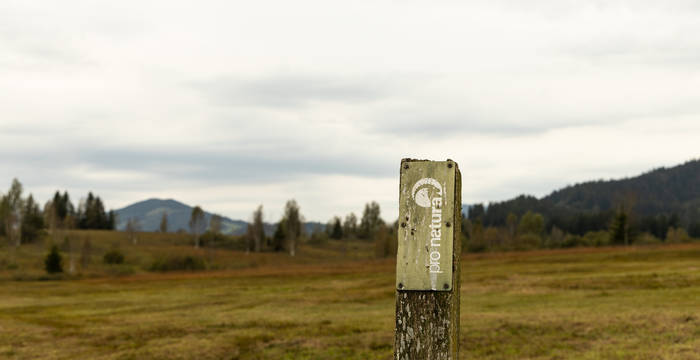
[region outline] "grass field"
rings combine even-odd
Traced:
[[[131,269],[121,276],[104,276],[102,265],[95,265],[94,273],[50,281],[35,281],[36,270],[0,270],[0,328],[0,359],[392,359],[394,316],[394,262],[390,260],[342,259],[342,252],[332,244],[321,250],[305,247],[295,260],[283,254],[247,254],[220,250],[208,255],[218,264],[218,270],[178,273],[150,273],[138,267],[160,251],[154,243],[139,245],[138,251],[124,246]],[[462,268],[461,351],[462,359],[700,359],[700,244],[653,247],[586,249],[465,255]],[[184,251],[185,246],[174,244],[168,251]],[[25,258],[42,248],[22,250]],[[357,253],[371,253],[371,249],[360,246]],[[38,257],[23,265],[37,265]]]

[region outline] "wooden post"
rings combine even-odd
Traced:
[[[461,174],[455,161],[434,161],[403,159],[401,163],[399,219],[396,286],[396,313],[394,359],[399,360],[447,359],[457,360],[459,351],[460,307],[460,261],[461,247],[460,240],[461,216]]]

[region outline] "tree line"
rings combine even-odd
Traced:
[[[693,160],[672,168],[661,168],[650,171],[639,176],[620,180],[592,181],[569,186],[555,191],[540,199],[530,196],[522,195],[511,200],[491,203],[487,206],[480,204],[471,205],[467,215],[472,223],[479,218],[483,227],[505,227],[510,214],[520,217],[529,211],[541,214],[545,220],[545,229],[548,234],[555,228],[572,235],[583,236],[591,232],[608,231],[614,221],[619,223],[623,218],[630,233],[628,243],[646,234],[663,241],[669,233],[681,229],[691,237],[700,238],[700,185],[700,160]]]
[[[682,216],[674,212],[650,214],[648,210],[650,199],[640,201],[633,191],[616,193],[609,202],[597,195],[591,195],[600,183],[595,182],[560,190],[542,199],[522,195],[510,201],[470,205],[462,221],[463,249],[471,251],[549,248],[582,246],[624,245],[669,242],[686,242],[700,236],[700,206],[686,206]],[[347,248],[350,240],[374,242],[377,257],[386,257],[396,253],[398,221],[387,223],[382,219],[379,204],[373,201],[366,204],[360,216],[352,212],[344,216],[334,216],[323,226],[307,229],[298,203],[293,198],[285,203],[283,214],[272,230],[263,222],[264,216],[262,204],[253,210],[245,236],[235,237],[223,235],[221,215],[212,215],[207,224],[204,210],[199,206],[193,207],[188,228],[193,237],[194,247],[225,245],[248,252],[286,252],[294,256],[301,241],[319,245],[330,240],[339,241]],[[6,193],[0,193],[0,234],[17,247],[25,242],[33,242],[44,234],[66,229],[97,229],[114,230],[117,217],[113,211],[106,211],[102,199],[90,192],[75,207],[67,191],[56,191],[53,197],[41,208],[30,193],[25,196],[23,186],[15,178]],[[137,219],[128,219],[125,231],[135,245],[140,227]],[[167,213],[163,213],[160,226],[162,233],[168,230]],[[601,182],[605,186],[619,186],[616,182]],[[683,204],[695,204],[693,199],[686,199]],[[585,209],[592,204],[596,204],[593,209]]]
[[[388,224],[381,217],[381,212],[379,204],[372,200],[371,202],[366,204],[359,220],[356,215],[352,212],[348,214],[343,218],[339,216],[335,216],[330,219],[323,230],[319,229],[312,236],[312,242],[323,242],[329,239],[339,240],[343,241],[346,247],[349,240],[357,239],[361,241],[374,242],[375,254],[378,258],[388,257],[396,254],[397,248],[397,238],[398,220]]]
[[[253,212],[252,218],[247,227],[246,234],[242,236],[225,235],[222,231],[223,216],[216,214],[212,214],[207,225],[205,211],[198,205],[192,208],[188,225],[193,242],[195,248],[206,247],[228,247],[249,252],[256,252],[271,251],[280,252],[285,251],[294,257],[299,243],[305,235],[304,228],[304,218],[296,201],[292,199],[286,202],[284,209],[284,214],[278,223],[273,236],[267,236],[265,232],[265,225],[263,221],[263,205],[258,206]],[[163,212],[160,223],[159,231],[164,233],[168,231],[168,212]],[[134,220],[130,219],[127,223],[127,232],[131,224],[139,224]]]
[[[325,243],[332,239],[342,241],[347,252],[347,241],[354,240],[375,242],[377,256],[385,257],[396,253],[396,234],[397,222],[387,225],[381,217],[381,212],[379,204],[373,201],[366,204],[362,215],[359,219],[354,213],[350,213],[343,219],[336,215],[324,226],[318,226],[310,231],[305,230],[305,219],[296,200],[292,199],[285,203],[282,217],[274,226],[274,230],[271,235],[267,235],[265,229],[263,205],[259,205],[252,213],[245,235],[240,238],[241,242],[231,245],[247,252],[286,252],[294,256],[300,243],[305,242],[314,245]],[[205,222],[205,214],[200,206],[194,206],[190,216],[189,227],[195,249],[204,246],[219,246],[227,242],[227,236],[221,233],[221,216],[215,214],[211,216],[208,226]],[[161,222],[160,231],[167,232],[167,213],[163,213]]]
[[[599,246],[668,243],[680,243],[693,241],[693,235],[680,225],[679,217],[661,214],[653,217],[636,215],[630,202],[620,202],[614,210],[546,215],[532,210],[526,210],[520,215],[514,212],[509,212],[501,218],[497,218],[493,215],[502,211],[498,206],[486,208],[480,204],[470,206],[462,222],[463,248],[471,252],[477,252],[489,250],[521,250],[541,248],[564,248],[580,246]],[[522,198],[517,201],[528,202],[527,198]]]
[[[27,242],[34,242],[45,233],[58,229],[98,229],[113,230],[115,226],[115,215],[113,211],[106,212],[102,201],[99,196],[94,196],[90,191],[86,198],[80,201],[77,210],[71,201],[67,190],[61,194],[58,190],[52,199],[45,203],[42,211],[31,193],[23,197],[24,187],[17,179],[13,179],[10,187],[5,194],[0,193],[0,235],[8,239],[9,243],[18,246]]]

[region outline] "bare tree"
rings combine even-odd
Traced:
[[[17,248],[22,244],[21,229],[23,202],[21,196],[23,189],[21,184],[17,179],[13,179],[12,184],[8,192],[0,201],[0,217],[3,219],[6,235],[10,244],[14,243]]]
[[[83,240],[80,259],[81,271],[82,271],[86,270],[89,263],[90,263],[92,250],[91,247],[90,237],[88,236],[83,239]]]
[[[356,235],[357,229],[357,218],[355,214],[351,213],[346,216],[344,221],[343,224],[343,234],[347,237],[351,237]]]
[[[302,218],[299,207],[296,201],[293,199],[287,202],[285,206],[285,231],[287,248],[291,256],[295,256],[297,243],[302,231]]]
[[[263,206],[259,204],[259,207],[255,210],[253,214],[252,233],[254,249],[255,252],[261,252],[265,236],[264,232],[263,217]]]
[[[205,222],[205,216],[204,212],[200,206],[195,206],[192,211],[189,223],[189,225],[191,232],[194,236],[195,248],[200,248],[200,235],[204,232]]]
[[[53,201],[49,201],[45,204],[43,213],[44,217],[45,224],[47,224],[48,232],[51,237],[53,244],[57,244],[57,239],[58,233],[57,235],[58,219],[56,213],[55,206]]]
[[[379,228],[384,225],[384,223],[380,216],[380,208],[379,204],[374,201],[370,203],[366,204],[360,223],[358,234],[360,238],[362,238],[370,240],[374,238],[374,235]]]
[[[128,240],[133,243],[132,244],[136,245],[138,241],[138,237],[137,234],[141,229],[140,223],[138,219],[136,218],[128,218],[125,230]]]
[[[253,250],[255,245],[254,246],[255,239],[253,226],[250,223],[247,227],[246,232],[244,239],[246,242],[245,246],[246,254],[247,255]]]
[[[211,216],[209,225],[209,229],[212,233],[216,234],[220,234],[222,229],[222,218],[219,214],[215,214]]]
[[[159,227],[159,229],[161,233],[165,233],[168,232],[168,215],[166,211],[164,211],[162,215]]]

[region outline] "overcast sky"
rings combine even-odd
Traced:
[[[248,219],[257,204],[264,204],[266,221],[277,221],[287,198],[296,198],[306,219],[324,221],[335,215],[360,212],[367,201],[379,201],[385,220],[397,217],[399,163],[402,157],[457,160],[463,175],[463,201],[469,203],[502,200],[524,193],[542,196],[557,188],[588,180],[632,176],[655,167],[675,165],[700,156],[700,3],[696,1],[596,0],[354,1],[5,1],[0,2],[0,188],[5,191],[16,176],[43,204],[56,189],[67,189],[75,201],[92,190],[114,209],[151,197],[172,198],[235,218]]]

